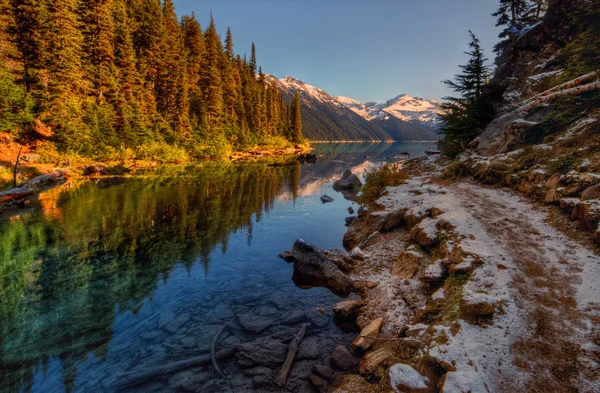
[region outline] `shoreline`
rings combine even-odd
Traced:
[[[425,391],[438,392],[526,390],[546,386],[557,389],[567,384],[561,376],[551,374],[540,381],[535,370],[552,370],[568,356],[575,356],[584,364],[591,360],[587,352],[563,353],[572,343],[591,346],[593,324],[564,336],[568,324],[598,317],[599,311],[565,308],[558,303],[548,310],[548,290],[556,297],[570,296],[577,305],[600,299],[600,290],[592,282],[600,273],[600,248],[565,231],[561,220],[548,220],[556,211],[539,207],[516,190],[487,187],[469,179],[450,181],[439,179],[443,168],[434,157],[424,157],[404,164],[409,176],[405,184],[387,189],[375,203],[361,208],[344,236],[344,246],[350,259],[345,271],[330,251],[323,251],[328,259],[339,267],[360,299],[342,301],[333,306],[335,319],[344,324],[354,324],[357,333],[352,348],[360,360],[359,365],[345,377],[333,393],[407,391],[416,383]],[[533,333],[527,328],[539,313],[555,313],[560,316],[535,338],[526,338]],[[589,370],[584,369],[574,383],[593,389],[598,388],[598,382],[585,376]],[[552,360],[535,352],[540,341],[552,349],[547,354]],[[513,365],[529,361],[533,366],[529,371]],[[504,386],[498,379],[511,381]]]

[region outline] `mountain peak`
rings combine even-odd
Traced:
[[[439,102],[432,100],[427,100],[404,93],[392,98],[381,104],[370,102],[363,104],[356,100],[349,97],[336,97],[336,100],[341,104],[352,110],[367,120],[378,119],[385,119],[389,116],[405,121],[414,121],[430,125],[435,125],[439,124],[439,117],[440,112]]]

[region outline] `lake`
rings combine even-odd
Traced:
[[[323,156],[313,164],[271,167],[262,162],[208,162],[183,166],[166,166],[136,173],[135,177],[113,182],[79,182],[43,193],[24,215],[0,218],[0,392],[113,392],[117,375],[142,370],[209,353],[213,338],[222,327],[218,349],[245,344],[259,337],[297,332],[301,322],[293,319],[300,312],[315,328],[292,370],[287,389],[300,392],[314,391],[303,370],[314,364],[327,363],[336,344],[349,344],[356,334],[342,332],[332,322],[332,305],[341,299],[324,288],[299,289],[291,282],[293,267],[276,256],[289,248],[298,237],[324,248],[341,248],[348,206],[359,207],[331,188],[347,167],[360,176],[368,166],[401,159],[396,153],[407,151],[414,157],[423,155],[430,143],[315,144],[316,153]],[[221,378],[209,364],[179,373],[156,377],[145,383],[119,391],[152,392],[259,392],[273,390],[262,378],[280,368],[266,355],[252,360],[253,347],[248,347],[247,359],[225,359],[218,363],[228,379]],[[325,193],[336,201],[323,205],[319,199]]]

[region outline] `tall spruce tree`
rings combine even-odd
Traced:
[[[450,156],[454,156],[463,150],[465,144],[477,136],[495,115],[495,98],[494,91],[486,83],[489,73],[489,68],[478,38],[470,31],[469,51],[465,52],[469,57],[467,64],[459,66],[462,72],[454,76],[454,80],[446,80],[442,82],[454,91],[461,94],[457,97],[444,97],[445,102],[441,105],[443,112],[441,116],[443,123],[441,128],[445,138],[445,153]]]
[[[497,17],[497,21],[496,26],[506,26],[499,35],[499,38],[505,38],[507,37],[513,40],[517,38],[519,33],[526,24],[527,14],[529,10],[529,5],[527,0],[500,0],[500,4],[499,9],[491,15]]]
[[[200,84],[204,94],[204,100],[206,107],[206,115],[211,137],[214,137],[221,133],[221,125],[223,109],[223,90],[221,72],[222,50],[222,45],[218,35],[213,17],[211,16],[209,26],[204,34],[206,49],[205,66],[202,73]]]
[[[291,141],[294,143],[300,143],[302,140],[302,130],[301,111],[301,107],[300,96],[297,90],[292,101],[291,110]]]

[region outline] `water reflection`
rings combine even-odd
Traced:
[[[415,152],[424,150],[424,145],[342,144],[316,146],[321,158],[316,164],[270,167],[260,163],[210,163],[181,167],[163,167],[124,181],[98,185],[92,182],[80,184],[67,191],[55,189],[40,196],[39,205],[31,213],[0,221],[0,374],[0,392],[110,391],[116,373],[187,356],[182,345],[188,337],[194,337],[193,351],[207,351],[206,337],[211,338],[218,323],[229,323],[236,329],[233,315],[261,312],[275,321],[269,329],[277,329],[282,323],[271,314],[318,306],[328,309],[337,298],[323,289],[311,289],[311,297],[291,284],[291,268],[276,258],[277,253],[289,247],[296,237],[302,236],[324,247],[339,247],[344,230],[343,219],[348,202],[341,199],[324,208],[317,200],[322,191],[333,193],[329,185],[348,165],[356,171],[382,158],[393,158],[398,151],[414,148]],[[188,315],[185,324],[171,332],[156,326],[168,315]],[[179,382],[163,381],[139,391],[176,391]],[[249,293],[260,294],[261,298],[246,304],[235,300]],[[241,334],[230,334],[229,341],[241,340]],[[343,335],[334,336],[333,329],[328,336],[341,340],[348,339]]]

